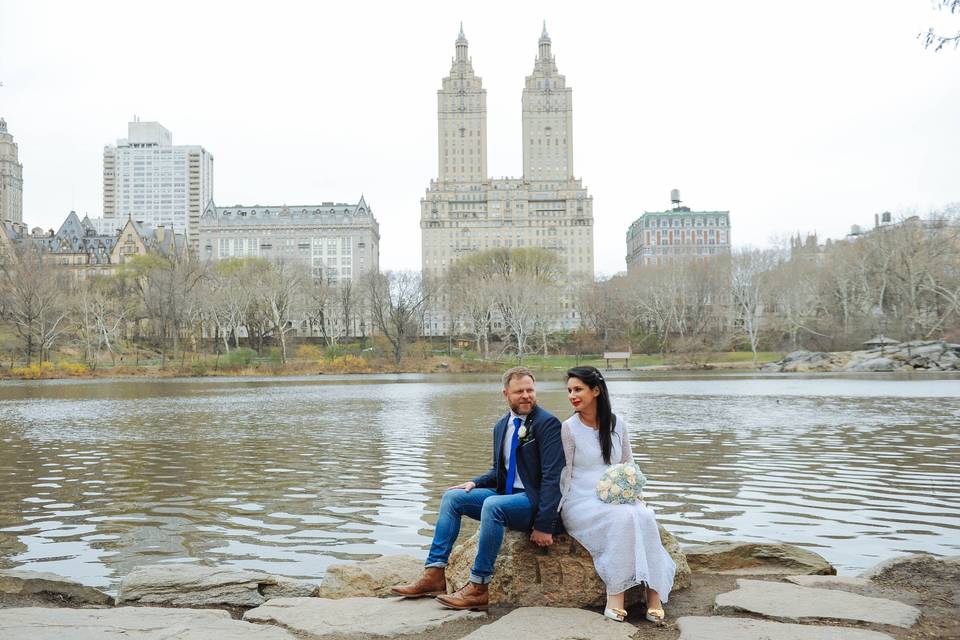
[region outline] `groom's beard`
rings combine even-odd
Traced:
[[[534,399],[527,406],[523,407],[519,404],[511,404],[509,405],[512,412],[516,415],[528,415],[533,409],[536,405],[536,400]]]

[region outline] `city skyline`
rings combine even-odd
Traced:
[[[799,12],[758,3],[724,6],[595,8],[587,12],[570,3],[499,9],[497,3],[471,9],[434,4],[413,22],[402,7],[373,3],[327,11],[281,3],[264,15],[245,5],[192,7],[176,3],[161,16],[108,4],[85,8],[56,3],[29,5],[0,2],[0,112],[19,147],[24,183],[23,219],[31,226],[56,227],[70,209],[95,217],[102,215],[102,151],[134,116],[162,123],[185,142],[203,146],[218,159],[214,199],[220,204],[354,199],[359,192],[379,206],[382,268],[420,268],[419,204],[423,186],[436,173],[436,90],[447,69],[462,19],[474,67],[489,92],[489,178],[522,174],[520,98],[545,17],[559,65],[577,94],[576,178],[584,178],[594,198],[596,272],[607,275],[624,270],[626,229],[642,212],[668,209],[670,188],[679,188],[693,210],[730,210],[735,246],[765,246],[771,237],[816,231],[821,239],[843,236],[853,224],[868,225],[879,210],[925,212],[960,199],[957,182],[960,129],[954,106],[960,103],[960,51],[925,51],[915,36],[942,19],[929,4],[812,3]],[[178,42],[191,42],[188,56],[169,45],[147,45],[143,34],[176,34]]]

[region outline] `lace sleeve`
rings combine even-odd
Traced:
[[[629,439],[627,428],[625,422],[617,415],[617,424],[616,429],[620,432],[621,444],[621,458],[620,463],[634,462],[634,458]]]
[[[558,510],[562,507],[565,497],[571,487],[572,477],[573,461],[575,453],[575,440],[573,436],[569,422],[564,422],[561,427],[561,438],[565,459],[565,465],[561,475],[560,481],[561,501]]]

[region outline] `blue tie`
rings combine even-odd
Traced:
[[[521,418],[515,416],[514,421],[514,431],[511,439],[509,461],[507,474],[505,495],[512,494],[514,486],[516,474],[516,454],[519,438],[519,429],[521,425]]]

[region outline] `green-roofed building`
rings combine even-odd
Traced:
[[[632,223],[626,234],[627,253],[626,258],[628,272],[649,265],[657,265],[679,258],[703,258],[730,253],[731,244],[730,211],[694,211],[685,206],[681,206],[678,191],[672,190],[673,208],[665,211],[647,211]]]

